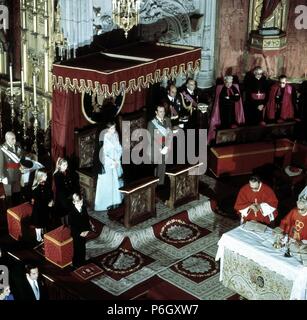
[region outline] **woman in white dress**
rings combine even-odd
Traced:
[[[121,164],[122,148],[119,141],[119,138],[114,121],[107,124],[107,128],[101,131],[99,138],[99,143],[102,144],[99,154],[99,160],[103,165],[101,172],[98,175],[95,202],[95,211],[102,211],[107,210],[111,206],[121,204],[123,196],[118,189],[123,186],[123,182],[122,178],[123,172]]]

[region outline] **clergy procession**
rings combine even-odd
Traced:
[[[0,300],[29,301],[64,300],[247,300],[307,300],[307,56],[306,7],[301,0],[250,1],[228,0],[185,1],[123,0],[42,0],[14,1],[2,0],[0,6],[0,289]]]

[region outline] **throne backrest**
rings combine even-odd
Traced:
[[[147,124],[146,109],[144,108],[140,110],[132,113],[119,115],[119,126],[122,138],[122,143],[123,147],[130,145],[130,151],[137,143],[138,145],[139,141],[131,141],[131,135],[134,130],[139,129],[145,129],[147,128]],[[130,125],[130,134],[124,133],[123,135],[123,122],[125,121],[129,121]]]
[[[75,131],[75,153],[78,163],[78,168],[89,168],[93,167],[94,163],[98,131],[99,133],[98,125],[85,128]]]

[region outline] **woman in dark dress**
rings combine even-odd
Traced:
[[[68,164],[67,160],[62,158],[58,158],[56,166],[56,169],[54,173],[55,195],[55,211],[57,216],[61,218],[62,224],[68,226],[68,215],[71,209],[72,205],[72,196],[75,192],[79,192],[80,187],[78,182],[76,178],[69,172],[68,168]]]
[[[89,231],[93,230],[93,226],[89,219],[89,215],[88,215],[86,206],[84,205],[82,196],[78,193],[74,193],[72,199],[73,205],[69,215],[71,233],[73,240],[73,257],[72,261],[73,267],[77,268],[85,264],[86,250],[86,237]]]
[[[36,170],[35,177],[32,188],[32,198],[31,203],[33,204],[32,217],[31,215],[32,223],[35,227],[36,233],[36,238],[38,242],[42,242],[43,229],[44,229],[48,226],[50,209],[53,205],[53,195],[52,190],[50,185],[47,181],[47,173],[42,170]]]

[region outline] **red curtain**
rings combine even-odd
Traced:
[[[127,93],[125,97],[125,101],[123,107],[121,111],[121,113],[130,113],[136,111],[140,109],[144,106],[146,105],[146,98],[148,91],[148,89],[143,89],[140,91],[136,91],[131,94],[129,93]]]
[[[74,154],[74,130],[79,129],[89,124],[82,114],[81,101],[81,93],[76,94],[70,91],[69,92],[54,90],[53,93],[52,116],[52,159],[55,164],[58,157],[68,157]],[[145,105],[148,89],[144,89],[141,91],[126,94],[124,105],[120,113],[128,113],[136,111],[140,109]]]
[[[69,92],[54,90],[53,93],[52,116],[52,158],[55,163],[58,157],[67,157],[71,156],[74,152],[74,132],[75,128],[80,128],[88,124],[87,120],[83,116],[81,108],[81,94],[69,91]]]
[[[264,0],[263,2],[263,6],[262,11],[260,24],[262,25],[273,13],[276,8],[281,1],[282,0]]]

